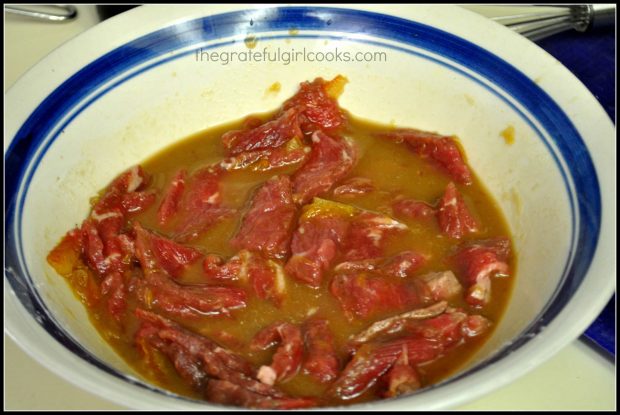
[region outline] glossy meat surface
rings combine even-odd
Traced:
[[[510,234],[496,205],[466,162],[465,153],[458,138],[418,130],[376,125],[357,119],[337,105],[347,79],[340,76],[329,81],[319,78],[301,84],[298,92],[273,113],[253,116],[198,134],[119,174],[92,201],[90,215],[64,236],[48,256],[48,263],[69,283],[102,336],[143,377],[175,393],[220,404],[260,409],[295,409],[345,405],[415,393],[452,375],[481,347],[497,325],[510,296],[516,258]]]

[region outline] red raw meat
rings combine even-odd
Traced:
[[[139,328],[136,332],[134,338],[134,343],[137,349],[140,353],[143,361],[152,369],[158,372],[160,376],[165,376],[165,369],[159,355],[156,351],[163,353],[173,364],[176,370],[182,378],[194,388],[200,388],[206,378],[206,374],[202,369],[200,360],[197,349],[191,354],[181,345],[170,342],[159,337],[159,333],[164,330],[169,330],[165,327],[165,323],[156,321],[156,318],[164,319],[158,315],[136,308],[135,313],[141,321]],[[174,323],[168,322],[173,325]]]
[[[384,338],[399,333],[404,336],[437,341],[445,347],[453,347],[458,345],[470,338],[476,337],[488,331],[491,325],[490,321],[481,315],[468,315],[456,309],[448,308],[447,301],[441,301],[428,307],[410,311],[375,322],[363,331],[349,339],[348,346],[354,351],[358,347],[378,338]]]
[[[304,132],[314,132],[317,128],[329,130],[343,126],[346,122],[346,118],[344,114],[340,109],[337,101],[334,96],[337,93],[330,93],[331,87],[342,88],[346,79],[340,76],[328,82],[321,78],[317,78],[312,82],[304,82],[300,84],[300,89],[297,94],[285,102],[282,110],[301,109],[301,127]]]
[[[378,312],[391,311],[401,311],[407,308],[412,308],[420,304],[422,300],[413,287],[401,281],[394,282],[384,277],[370,276],[362,274],[339,274],[333,278],[330,288],[331,292],[340,302],[346,317],[350,320],[357,318],[364,319]]]
[[[106,191],[106,195],[97,203],[89,218],[83,222],[81,230],[82,236],[82,251],[87,263],[91,269],[95,270],[101,279],[100,291],[102,295],[106,297],[108,310],[115,319],[120,320],[126,308],[126,290],[124,276],[130,269],[131,261],[134,255],[132,238],[125,234],[121,234],[124,218],[122,207],[110,207],[117,202],[122,201],[122,197],[118,198],[115,196],[128,196],[137,193],[127,193],[122,195],[118,192],[128,188],[135,190],[136,185],[130,180],[138,181],[138,179],[129,179],[135,175],[142,182],[143,175],[135,173],[138,169],[134,168],[129,172],[123,174],[110,185]],[[94,295],[93,288],[89,281],[88,293]],[[106,208],[109,211],[101,211]]]
[[[245,342],[243,340],[224,329],[222,329],[217,331],[211,332],[210,335],[213,338],[219,343],[229,347],[233,347],[239,349],[245,346]]]
[[[130,270],[130,263],[133,257],[131,246],[126,246],[131,243],[131,238],[125,234],[120,234],[120,229],[122,224],[119,217],[110,217],[96,223],[95,228],[103,243],[103,254],[104,258],[100,269],[105,268],[105,272],[100,274],[102,276],[110,272],[124,272]]]
[[[187,214],[176,229],[174,233],[174,239],[179,242],[184,243],[191,241],[195,239],[214,225],[219,221],[230,216],[234,213],[233,209],[222,207],[209,207],[197,212],[193,215]]]
[[[104,245],[96,226],[96,222],[92,219],[88,219],[83,222],[81,229],[82,237],[82,247],[84,256],[89,267],[97,272],[101,276],[105,275],[110,265],[104,260],[104,253],[103,255]]]
[[[293,237],[291,247],[292,255],[285,267],[287,274],[313,287],[319,287],[324,273],[329,269],[336,255],[338,247],[345,237],[348,229],[348,221],[341,217],[335,216],[316,216],[306,220],[302,220]]]
[[[101,282],[101,294],[107,297],[108,310],[115,319],[120,320],[125,309],[126,299],[126,293],[123,275],[130,270],[131,259],[133,255],[132,240],[125,234],[120,234],[123,217],[119,210],[98,215],[94,212],[82,224],[81,231],[82,239],[81,244],[83,256],[88,266],[96,272]],[[94,295],[93,287],[89,285],[89,292]]]
[[[155,202],[156,198],[156,194],[151,191],[144,191],[140,192],[134,192],[123,195],[121,202],[121,206],[126,214],[133,213],[137,213],[142,211],[146,209]]]
[[[394,215],[412,219],[427,219],[435,217],[437,211],[431,206],[424,202],[411,199],[401,198],[395,201],[392,205],[392,208]]]
[[[490,329],[491,325],[491,321],[484,317],[479,315],[469,315],[466,319],[462,324],[461,329],[463,335],[468,338],[476,337],[486,332]]]
[[[185,182],[187,174],[184,168],[175,174],[165,193],[157,213],[159,223],[164,226],[177,212],[179,208],[179,204],[183,195],[185,187]]]
[[[392,277],[398,277],[402,278],[411,276],[421,268],[428,260],[428,256],[411,251],[404,251],[396,255],[385,259],[375,258],[343,262],[334,267],[335,273],[346,273],[366,271],[373,271],[379,274]]]
[[[302,362],[303,352],[303,342],[300,328],[293,324],[286,322],[276,322],[264,328],[256,334],[249,347],[254,350],[264,350],[278,343],[281,343],[273,357],[271,366],[261,366],[257,374],[257,378],[262,382],[269,385],[273,385],[276,381],[283,382],[288,380],[297,374]]]
[[[136,165],[121,174],[110,184],[106,190],[106,193],[122,193],[120,194],[130,193],[142,189],[148,185],[149,177],[140,165]]]
[[[130,211],[136,212],[147,207],[156,200],[153,193],[145,193],[133,195],[136,191],[144,189],[148,185],[149,177],[140,166],[136,165],[119,175],[105,190],[103,194],[93,207],[93,211],[100,215],[104,214],[111,211],[120,211],[124,214],[130,213]]]
[[[156,307],[170,314],[183,318],[191,318],[209,315],[229,315],[231,310],[246,307],[246,293],[241,289],[232,287],[204,285],[181,285],[171,280],[167,275],[157,272],[151,272],[145,276],[145,280],[138,282],[138,296],[147,307]]]
[[[109,250],[108,245],[109,241],[119,236],[122,230],[124,222],[124,216],[121,210],[117,209],[114,209],[107,212],[99,213],[95,211],[91,212],[91,215],[89,219],[93,221],[100,236],[106,246],[104,253],[109,254],[109,253],[105,251]]]
[[[281,264],[273,260],[265,260],[258,255],[254,255],[249,263],[248,268],[249,280],[257,296],[262,299],[270,299],[279,307],[284,298],[285,290],[284,271]]]
[[[319,130],[312,135],[312,150],[308,159],[293,176],[293,183],[294,199],[297,203],[304,204],[311,200],[315,196],[328,191],[337,182],[345,177],[352,170],[357,158],[357,151],[343,138],[333,138]]]
[[[384,275],[403,278],[411,276],[425,264],[427,260],[427,257],[421,254],[411,251],[404,251],[390,258],[378,268],[379,272]]]
[[[478,223],[469,210],[461,195],[458,191],[454,183],[450,182],[447,186],[444,194],[439,202],[437,215],[439,226],[442,232],[452,238],[459,239],[463,237],[468,233],[477,232],[479,227]]]
[[[244,217],[239,231],[230,241],[231,246],[237,249],[246,249],[260,252],[271,258],[284,258],[288,253],[293,223],[296,212],[296,208],[292,200],[290,179],[286,175],[269,179],[255,194],[251,202],[249,210]]]
[[[404,351],[399,358],[385,376],[388,385],[383,397],[393,397],[407,394],[419,389],[421,386],[421,380],[419,375],[413,366],[409,363],[406,351]]]
[[[222,197],[219,187],[219,181],[223,172],[219,168],[211,167],[206,167],[194,173],[187,181],[187,190],[182,201],[182,208],[188,213],[195,213],[207,208],[220,205]]]
[[[134,229],[136,236],[136,255],[140,262],[144,272],[158,272],[162,270],[175,278],[179,278],[186,267],[193,262],[197,261],[202,255],[199,251],[193,248],[179,244],[173,241],[155,234],[146,230],[137,222],[134,222]]]
[[[219,280],[235,280],[248,281],[259,298],[272,300],[279,307],[284,298],[286,287],[283,267],[280,263],[273,260],[266,260],[259,255],[246,250],[242,250],[237,254],[224,263],[222,259],[214,255],[208,255],[203,262],[203,268],[208,279]]]
[[[455,256],[455,260],[460,268],[460,273],[464,278],[468,287],[468,292],[465,300],[470,304],[476,306],[484,306],[489,302],[491,293],[491,277],[497,274],[508,275],[510,271],[507,262],[511,251],[510,240],[506,238],[499,238],[495,239],[483,240],[467,244],[461,247]]]
[[[243,120],[242,125],[243,129],[252,129],[258,127],[264,123],[262,119],[257,116],[251,115],[249,115]]]
[[[437,358],[445,349],[447,345],[444,343],[425,338],[404,338],[387,342],[381,345],[377,348],[375,353],[380,356],[396,355],[399,356],[405,348],[407,356],[410,364],[419,364],[425,362],[429,362]]]
[[[191,354],[183,347],[176,343],[168,344],[162,341],[158,348],[162,352],[170,359],[179,375],[194,388],[199,389],[208,378],[202,367],[202,363],[199,357]],[[153,341],[153,345],[161,342]]]
[[[380,258],[372,258],[374,259],[369,259],[343,262],[335,266],[333,270],[336,273],[354,273],[366,271],[368,272],[375,271],[378,269],[382,261]]]
[[[443,344],[432,340],[415,338],[405,338],[382,343],[367,343],[358,350],[353,358],[347,365],[339,377],[329,388],[329,393],[345,400],[355,398],[370,388],[399,360],[402,355],[406,354],[409,364],[418,364],[434,360],[444,352]]]
[[[246,169],[250,169],[254,171],[267,171],[296,164],[300,164],[308,158],[310,151],[310,147],[303,146],[300,140],[295,139],[290,141],[291,145],[283,145],[277,148],[244,152],[227,158],[220,162],[219,166],[226,171],[230,171]]]
[[[412,321],[405,330],[410,334],[418,338],[422,338],[437,341],[446,347],[454,346],[460,343],[463,339],[463,333],[462,326],[468,316],[463,312],[455,310],[451,310],[438,316],[424,320],[420,320]]]
[[[323,383],[329,382],[338,376],[340,364],[335,349],[333,336],[328,324],[327,320],[319,319],[314,319],[305,323],[304,327],[304,331],[307,354],[306,358],[303,364],[303,371]]]
[[[379,271],[373,271],[375,275],[364,272],[339,274],[335,275],[330,286],[331,293],[339,300],[346,317],[350,320],[357,318],[364,319],[378,312],[393,311],[400,311],[414,308],[431,301],[439,301],[449,299],[460,292],[461,288],[454,274],[450,271],[429,274],[404,280],[391,278],[381,275]]]
[[[429,293],[433,300],[437,301],[450,299],[462,292],[462,287],[458,280],[452,271],[443,271],[439,272],[433,272],[417,277],[417,280],[424,283],[426,289]]]
[[[412,151],[424,158],[429,159],[442,168],[455,180],[460,183],[468,185],[472,183],[472,175],[453,137],[444,136],[437,134],[414,129],[400,129],[390,132],[377,134],[377,136],[391,140],[399,143],[404,141]]]
[[[179,277],[186,267],[188,265],[199,259],[202,255],[200,252],[193,248],[181,245],[165,238],[157,237],[153,237],[152,242],[153,252],[162,268],[175,278]]]
[[[437,316],[445,312],[448,306],[447,301],[442,301],[425,308],[419,308],[375,322],[361,332],[349,339],[348,345],[354,349],[358,346],[363,344],[376,337],[383,336],[396,333],[401,331],[411,323]]]
[[[124,275],[130,271],[131,263],[134,253],[132,238],[122,232],[126,214],[140,212],[155,201],[155,193],[139,191],[147,186],[149,178],[140,166],[134,166],[117,177],[105,190],[93,207],[90,217],[83,222],[81,229],[81,243],[82,253],[87,265],[97,273],[101,282],[101,294],[107,297],[107,304],[109,312],[115,319],[120,320],[126,308],[126,291],[124,279]],[[95,298],[93,285],[90,281],[88,286],[89,298]]]
[[[249,151],[259,150],[269,148],[276,148],[296,137],[301,138],[303,134],[300,128],[298,119],[299,115],[299,108],[291,108],[282,113],[278,118],[248,130],[238,130],[230,131],[222,135],[222,143],[227,150],[229,155],[233,155]]]
[[[376,190],[371,180],[367,178],[359,177],[355,177],[346,181],[342,184],[334,189],[332,193],[336,196],[345,197],[354,197],[366,194]]]
[[[126,290],[122,274],[119,272],[109,272],[104,278],[101,285],[101,294],[107,296],[107,302],[108,310],[115,319],[120,320],[126,309]]]
[[[361,212],[352,222],[348,236],[344,244],[344,259],[347,261],[355,261],[375,258],[383,256],[383,249],[388,236],[401,232],[407,229],[405,225],[385,215],[377,214],[369,212]]]
[[[239,376],[251,376],[254,372],[251,364],[242,357],[224,348],[207,338],[188,331],[174,325],[170,327],[160,329],[158,333],[158,337],[173,344],[177,344],[191,353],[200,355],[204,368],[210,376],[216,376],[226,378],[230,378]],[[260,390],[268,390],[268,389],[254,381]]]
[[[174,239],[181,242],[187,242],[195,238],[212,226],[218,221],[232,214],[234,210],[220,206],[222,199],[221,193],[219,187],[219,183],[223,170],[218,167],[211,166],[199,170],[186,180],[185,187],[179,208],[180,212],[183,216],[182,219],[175,229]]]
[[[247,278],[247,271],[245,271],[245,277],[242,278],[240,274],[243,272],[244,260],[241,253],[250,253],[247,251],[240,251],[240,253],[232,257],[226,262],[220,256],[213,254],[206,255],[203,261],[203,270],[208,280],[234,280]]]
[[[220,380],[209,380],[205,389],[205,397],[210,401],[216,403],[241,406],[250,408],[265,409],[275,409],[280,410],[310,408],[317,405],[316,399],[310,398],[275,397],[254,392],[232,382]]]
[[[237,400],[234,395],[207,394],[208,398],[218,402],[250,406],[255,406],[264,402],[275,402],[283,407],[301,405],[303,398],[296,399],[288,397],[281,391],[271,386],[259,382],[253,378],[254,370],[246,360],[207,338],[188,331],[169,320],[158,315],[141,309],[136,309],[136,316],[143,322],[136,335],[136,343],[142,346],[143,351],[147,351],[146,345],[156,348],[166,355],[173,363],[176,369],[185,380],[197,390],[201,391],[212,382],[220,382],[214,379],[221,380],[221,384],[228,386],[238,394],[252,398]],[[205,385],[208,379],[209,384]]]
[[[266,171],[282,167],[300,164],[306,160],[309,156],[311,148],[302,144],[300,140],[292,140],[290,145],[284,145],[275,149],[263,151],[263,155],[256,164],[252,166],[252,169],[256,171]]]

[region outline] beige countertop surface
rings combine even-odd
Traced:
[[[483,410],[615,410],[616,380],[614,362],[603,357],[578,339],[559,352],[547,362],[514,382],[482,398],[455,409],[468,411]],[[75,386],[45,368],[26,354],[5,333],[4,340],[4,408],[8,410],[121,410],[126,408]],[[5,14],[5,92],[29,68],[54,49],[66,41],[99,22],[94,6],[78,6],[78,19],[69,23],[51,24]]]

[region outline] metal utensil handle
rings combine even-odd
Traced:
[[[595,29],[600,27],[604,27],[615,24],[616,5],[614,4],[603,5],[599,4],[595,4],[593,5],[589,5],[591,15],[591,19],[589,27]]]
[[[7,12],[24,16],[54,22],[60,22],[74,19],[77,15],[77,9],[75,6],[67,5],[51,5],[48,7],[53,7],[61,9],[64,12],[58,13],[53,13],[46,11],[40,11],[36,9],[12,6],[7,6],[4,7]]]
[[[491,19],[508,27],[526,37],[535,41],[568,30],[573,29],[579,32],[585,32],[590,30],[615,25],[616,4],[585,4],[583,5],[538,5],[524,6],[531,11],[491,17]]]

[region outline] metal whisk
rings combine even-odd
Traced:
[[[508,27],[532,40],[539,40],[563,31],[572,29],[582,32],[594,28],[615,24],[616,4],[583,4],[577,5],[557,6],[553,5],[519,6],[463,6],[466,8],[490,18]]]
[[[69,21],[75,19],[78,13],[76,7],[71,5],[50,5],[44,6],[30,5],[26,5],[26,7],[21,7],[10,5],[5,5],[5,12],[55,23]],[[57,14],[48,10],[44,10],[43,7],[52,8],[58,10]]]
[[[503,24],[526,37],[532,40],[538,40],[560,32],[572,29],[582,32],[590,29],[615,24],[615,4],[603,5],[586,5],[544,6],[530,6],[533,11],[522,13],[490,17],[497,22]]]

